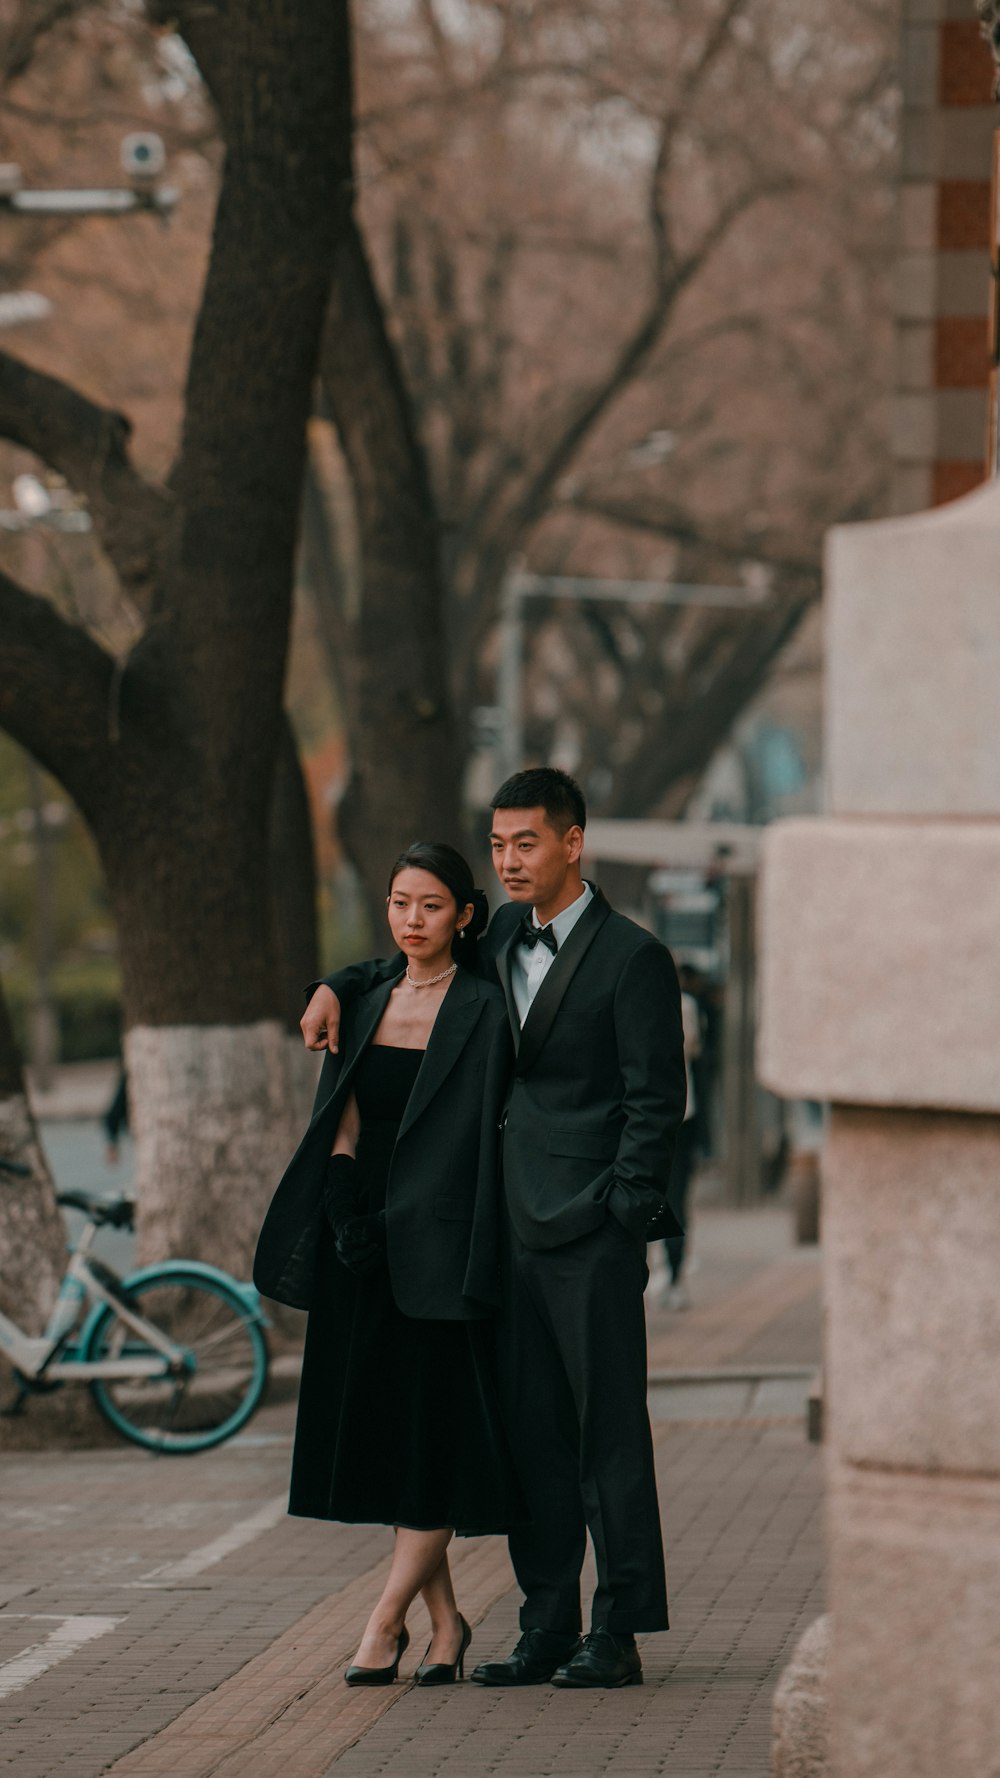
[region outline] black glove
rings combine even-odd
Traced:
[[[382,1269],[386,1262],[385,1212],[367,1213],[361,1209],[362,1190],[353,1157],[337,1154],[328,1160],[324,1196],[324,1209],[333,1234],[338,1260],[357,1277],[368,1277]]]
[[[323,1194],[324,1209],[328,1223],[335,1237],[339,1226],[349,1217],[356,1216],[359,1212],[360,1183],[354,1158],[346,1155],[334,1155],[328,1159]]]
[[[334,1239],[338,1260],[358,1278],[367,1278],[384,1269],[386,1262],[385,1212],[348,1217],[339,1227]]]

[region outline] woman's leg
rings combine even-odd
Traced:
[[[420,1590],[431,1621],[432,1636],[426,1659],[430,1663],[450,1663],[456,1660],[461,1643],[462,1633],[447,1553],[445,1550],[437,1568]]]
[[[390,1665],[394,1659],[399,1636],[412,1600],[437,1577],[443,1560],[447,1569],[446,1550],[453,1534],[451,1527],[428,1532],[397,1528],[393,1559],[384,1590],[371,1615],[355,1659],[355,1665],[376,1668]],[[433,1593],[437,1610],[440,1597],[440,1580]]]

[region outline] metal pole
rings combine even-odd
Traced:
[[[504,779],[520,769],[523,762],[524,743],[523,738],[523,592],[520,577],[512,572],[505,578],[500,605],[500,642],[497,681],[497,704],[501,714],[499,755],[500,777]]]
[[[500,603],[496,706],[501,718],[497,762],[503,778],[520,769],[524,758],[524,602],[529,598],[607,602],[645,606],[670,605],[752,610],[768,602],[773,594],[769,578],[752,585],[731,586],[673,582],[617,581],[595,578],[542,576],[511,570],[504,580]]]
[[[724,1152],[729,1202],[741,1205],[751,1204],[759,1199],[761,1166],[759,1121],[754,1063],[755,1011],[754,879],[744,875],[729,878],[727,897],[729,936],[729,965],[725,994],[723,1046],[723,1086]]]

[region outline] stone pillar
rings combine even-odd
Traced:
[[[823,1172],[830,1575],[833,1635],[830,1663],[831,1768],[838,1778],[995,1778],[1000,1772],[1000,484],[995,482],[934,512],[834,531],[828,544],[827,691],[829,818],[776,824],[765,840],[761,888],[761,1076],[778,1093],[824,1100],[832,1106]]]
[[[994,66],[971,0],[902,0],[900,77],[902,98],[898,235],[895,271],[896,366],[892,448],[892,507],[899,514],[927,507],[966,493],[983,480],[987,415],[991,144],[1000,115],[990,100]]]

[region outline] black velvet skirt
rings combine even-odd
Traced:
[[[289,1509],[291,1514],[354,1523],[378,1523],[424,1530],[448,1527],[463,1535],[503,1533],[525,1518],[499,1410],[490,1321],[422,1321],[404,1315],[394,1301],[387,1269],[368,1279],[356,1279],[337,1259],[331,1233],[323,1227],[318,1257],[315,1294],[307,1329],[293,1455]],[[395,1118],[376,1121],[371,1116],[373,1086],[384,1088],[387,1071],[402,1072],[399,1058],[420,1053],[378,1047],[363,1059],[357,1084],[363,1134],[357,1150],[370,1208],[378,1208],[398,1125]],[[398,1092],[388,1102],[399,1115]]]

